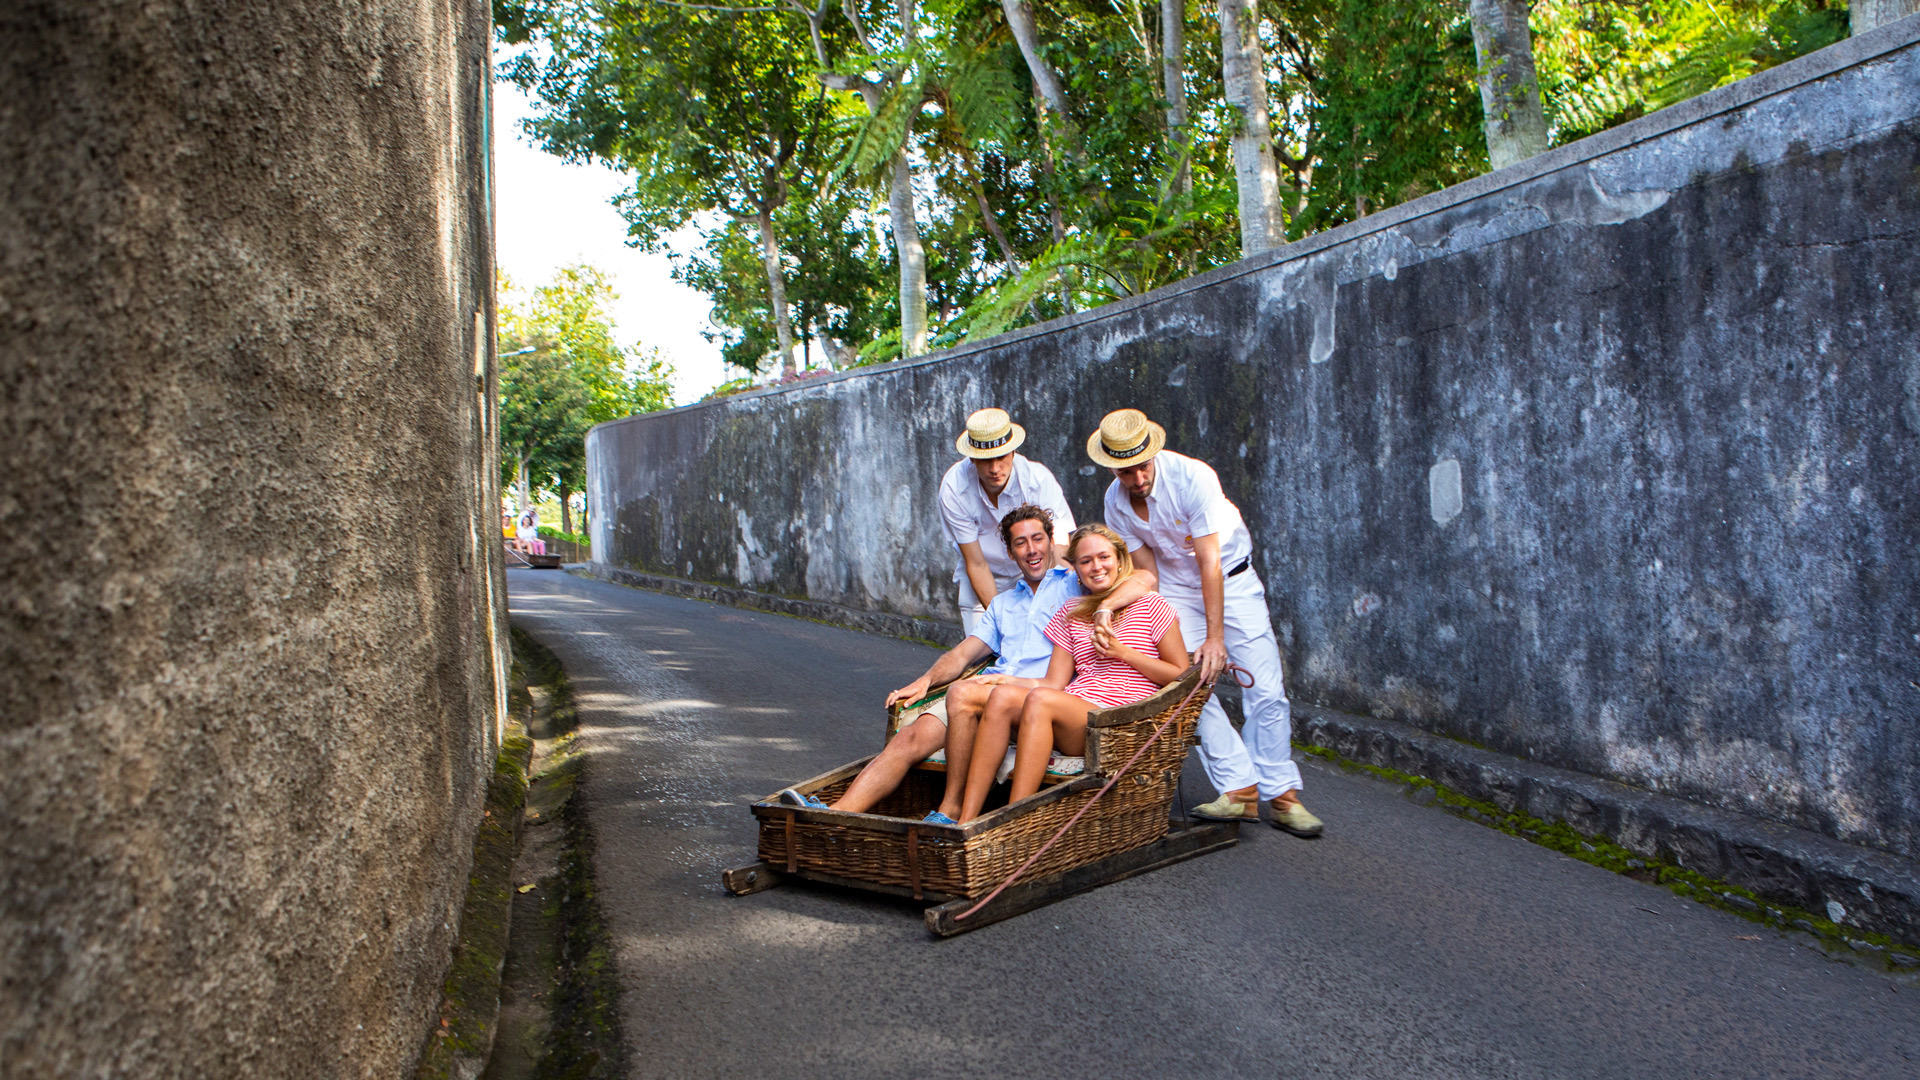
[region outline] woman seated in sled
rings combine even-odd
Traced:
[[[1094,620],[1097,606],[1134,573],[1124,541],[1103,523],[1079,527],[1070,537],[1066,559],[1078,576],[1086,595],[1060,609],[1044,632],[1054,647],[1048,671],[1038,688],[998,687],[991,694],[976,729],[959,820],[964,823],[980,814],[1010,740],[1018,735],[1010,801],[1038,792],[1053,750],[1069,756],[1084,754],[1089,711],[1140,702],[1185,673],[1190,663],[1174,611],[1158,593],[1149,592],[1113,614],[1111,622]]]

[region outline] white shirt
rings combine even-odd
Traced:
[[[999,533],[1000,520],[1021,504],[1032,503],[1052,513],[1054,542],[1061,545],[1076,526],[1059,482],[1046,467],[1015,453],[1013,470],[996,503],[989,501],[981,485],[972,459],[961,459],[945,473],[939,488],[939,505],[943,530],[954,546],[977,541],[998,589],[1008,587],[1021,576]],[[961,555],[952,578],[957,582],[964,580],[965,560]],[[983,605],[993,598],[982,597]]]
[[[1153,549],[1161,591],[1200,592],[1201,580],[1192,542],[1195,536],[1219,535],[1222,577],[1251,557],[1251,538],[1238,508],[1225,497],[1215,471],[1204,463],[1166,449],[1154,456],[1155,482],[1146,500],[1148,520],[1139,519],[1123,486],[1117,478],[1107,489],[1104,502],[1105,522],[1124,539],[1130,553],[1144,546]]]

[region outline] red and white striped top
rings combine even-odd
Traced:
[[[1064,690],[1104,708],[1139,702],[1161,688],[1125,661],[1101,656],[1092,645],[1092,624],[1070,619],[1071,603],[1056,614],[1045,630],[1046,638],[1073,654],[1075,676]],[[1112,628],[1119,642],[1149,656],[1158,655],[1158,644],[1164,634],[1176,630],[1177,614],[1158,593],[1149,593],[1127,606],[1114,621]]]

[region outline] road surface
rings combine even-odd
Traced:
[[[1920,1077],[1920,986],[1838,961],[1745,921],[1404,799],[1396,787],[1307,761],[1305,800],[1328,824],[1324,839],[1304,842],[1263,826],[1242,828],[1242,844],[946,941],[930,939],[913,904],[803,885],[729,898],[718,884],[721,869],[755,861],[751,799],[876,750],[884,725],[880,702],[938,655],[930,648],[793,619],[669,597],[549,571],[510,570],[511,618],[561,657],[576,693],[591,770],[583,792],[597,836],[598,894],[614,943],[631,1077],[1060,1077],[1281,1078]],[[1186,781],[1190,802],[1212,794],[1192,761]]]

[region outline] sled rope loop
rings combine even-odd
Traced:
[[[956,921],[965,920],[983,908],[1014,883],[1120,781],[1140,759],[1161,737],[1195,695],[1203,689],[1211,687],[1218,677],[1217,673],[1214,680],[1199,681],[1168,715],[1128,761],[1100,788],[1098,792],[1002,882],[971,907],[954,917]],[[1237,683],[1244,689],[1255,685],[1253,677],[1248,670],[1238,665],[1229,663],[1222,672],[1232,672]]]

